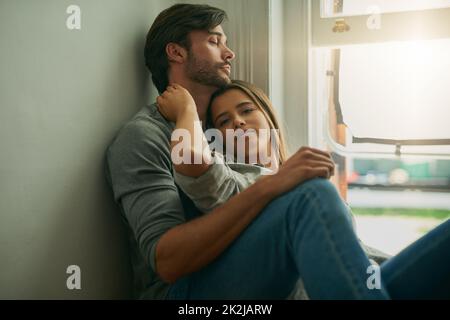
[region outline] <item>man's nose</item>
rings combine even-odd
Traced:
[[[231,48],[225,47],[224,60],[228,62],[232,61],[235,57],[235,53],[230,49]]]

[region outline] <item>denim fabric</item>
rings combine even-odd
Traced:
[[[393,299],[450,299],[450,219],[435,228],[393,257],[389,259],[381,265],[381,276],[390,294]]]
[[[432,240],[424,239],[416,246],[409,248],[409,252],[390,259],[382,265],[381,271],[382,283],[380,289],[368,289],[367,282],[369,275],[367,271],[371,263],[362,248],[354,232],[348,210],[334,187],[328,180],[317,178],[303,183],[269,203],[261,213],[233,243],[214,261],[199,271],[180,279],[171,286],[166,299],[286,299],[301,277],[310,299],[389,299],[388,289],[394,291],[396,299],[409,289],[396,288],[408,281],[404,276],[417,278],[416,272],[421,271],[427,275],[431,271],[417,270],[413,266],[419,260],[433,258],[440,253],[448,256],[439,276],[443,275],[450,265],[448,260],[449,230],[448,224],[429,236]],[[424,262],[422,267],[430,268],[429,264]],[[417,290],[422,290],[424,286],[418,286]],[[411,264],[407,263],[411,259]]]

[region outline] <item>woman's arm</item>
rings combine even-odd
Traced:
[[[166,91],[157,99],[158,106],[161,113],[169,120],[175,122],[175,128],[172,134],[171,145],[171,154],[174,165],[174,169],[181,174],[190,177],[198,177],[208,170],[211,160],[211,152],[202,128],[198,115],[195,102],[189,92],[181,86],[175,84],[168,87]]]
[[[176,183],[193,202],[200,211],[205,213],[209,212],[228,201],[231,197],[243,191],[268,172],[273,173],[268,169],[254,165],[244,164],[226,164],[223,157],[219,152],[212,156],[213,162],[205,172],[198,177],[192,177],[186,176],[174,170],[174,178]]]

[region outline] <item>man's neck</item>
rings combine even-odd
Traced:
[[[175,74],[170,80],[171,83],[176,83],[182,86],[189,91],[195,101],[200,121],[202,121],[203,126],[205,125],[206,115],[207,108],[211,97],[213,93],[218,89],[212,86],[206,86],[201,84],[195,83],[189,80],[184,77],[177,77]]]
[[[206,113],[209,103],[212,94],[218,89],[214,87],[201,85],[197,84],[187,83],[184,87],[189,91],[195,101],[200,121],[205,125],[206,117]]]

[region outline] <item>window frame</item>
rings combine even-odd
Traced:
[[[321,18],[320,10],[322,1],[311,1],[312,14],[311,21],[312,34],[309,65],[311,88],[310,107],[311,121],[310,142],[317,147],[329,146],[333,152],[343,156],[376,158],[421,157],[450,160],[450,152],[441,153],[431,152],[425,149],[420,152],[407,150],[403,151],[401,146],[450,146],[450,139],[410,139],[400,140],[359,137],[352,138],[353,142],[362,143],[377,142],[361,150],[352,150],[337,142],[332,136],[330,125],[331,116],[329,111],[330,103],[340,109],[339,94],[339,47],[346,45],[365,43],[378,43],[403,40],[418,40],[411,31],[417,23],[417,17],[423,15],[423,21],[434,20],[433,29],[447,26],[445,32],[432,32],[421,35],[420,39],[450,38],[450,8],[440,9],[431,9],[420,11],[388,13],[382,15],[382,21],[386,20],[391,27],[396,19],[400,19],[402,24],[399,32],[390,33],[389,30],[369,30],[364,22],[369,16],[358,16],[345,18],[351,28],[350,32],[332,32],[333,24],[340,18]],[[332,50],[331,65],[326,66],[327,75],[319,74],[324,66],[318,67],[316,50]],[[392,151],[369,150],[375,145],[393,145]],[[345,124],[341,112],[336,112],[338,124]],[[324,80],[320,85],[318,77],[324,77],[328,76],[328,80]],[[327,100],[319,98],[321,94],[328,94]],[[325,84],[326,89],[317,87]],[[356,33],[355,39],[351,38]]]
[[[444,38],[450,38],[450,8],[433,9],[417,11],[385,13],[379,15],[380,21],[380,29],[369,28],[368,22],[372,15],[370,14],[357,16],[321,18],[321,5],[322,1],[311,1],[311,5],[312,15],[311,19],[312,37],[311,41],[313,47],[335,47],[344,45],[409,40],[422,40]],[[334,32],[333,29],[338,22],[343,20],[351,28],[347,31],[341,32]]]

